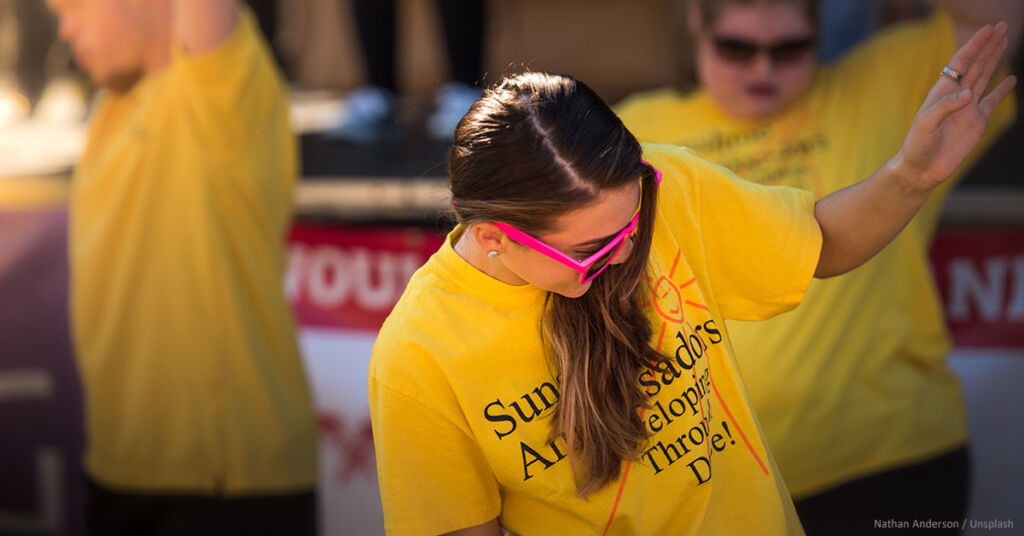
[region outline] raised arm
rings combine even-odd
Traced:
[[[823,246],[815,276],[828,277],[846,272],[865,262],[877,253],[900,232],[924,203],[931,191],[949,177],[976,146],[984,133],[987,119],[997,104],[1009,94],[1017,80],[1012,75],[1003,81],[987,96],[982,96],[1007,47],[1007,24],[1002,22],[994,27],[986,25],[976,32],[955,54],[948,65],[963,76],[958,82],[945,75],[939,76],[918,112],[899,152],[870,177],[856,184],[828,195],[817,202],[814,210],[823,234]]]
[[[173,0],[173,31],[187,54],[199,54],[214,48],[222,43],[232,34],[239,17],[239,9],[238,0]]]

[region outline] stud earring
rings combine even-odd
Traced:
[[[500,254],[498,250],[492,250],[487,253],[487,258],[492,259],[496,257]]]

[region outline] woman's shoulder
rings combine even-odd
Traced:
[[[438,313],[448,309],[444,299],[446,282],[435,272],[429,269],[430,260],[427,265],[414,275],[402,296],[384,322],[375,339],[368,372],[370,381],[416,399],[424,400],[432,398],[426,394],[438,389],[444,389],[445,379],[443,360],[454,352],[451,342],[454,336],[444,319],[438,317]]]
[[[473,334],[487,326],[493,306],[480,291],[464,280],[465,267],[450,266],[454,252],[449,249],[434,254],[412,277],[401,297],[381,327],[374,345],[371,371],[387,382],[409,375],[409,370],[421,371],[432,370],[445,374],[465,364],[481,352],[485,341]]]
[[[432,338],[431,334],[439,332],[439,327],[446,317],[442,316],[448,311],[457,310],[450,302],[457,296],[450,279],[446,277],[443,266],[439,266],[436,258],[432,257],[415,272],[410,279],[400,298],[386,318],[377,337],[378,346],[383,343],[394,344],[429,343]]]

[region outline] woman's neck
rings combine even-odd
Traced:
[[[510,285],[519,286],[529,284],[524,280],[507,268],[499,258],[489,258],[487,254],[476,242],[473,238],[473,226],[468,224],[453,246],[454,251],[467,262],[475,268],[492,278]]]

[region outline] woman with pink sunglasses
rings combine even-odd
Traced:
[[[836,278],[812,281],[800,309],[764,322],[730,322],[728,327],[751,399],[779,467],[808,534],[860,534],[873,529],[874,520],[952,519],[959,523],[966,517],[970,484],[966,407],[958,378],[949,366],[950,339],[927,253],[945,197],[962,172],[940,186],[902,234],[862,268]],[[682,145],[756,183],[788,185],[812,191],[817,199],[857,182],[900,150],[906,131],[949,56],[987,21],[1013,20],[1007,34],[1010,51],[1019,42],[1024,3],[1014,0],[943,0],[929,17],[888,28],[831,65],[817,66],[817,0],[686,0],[700,88],[694,91],[657,90],[630,97],[617,110],[627,126],[641,141]],[[1009,100],[993,112],[983,147],[1013,121],[1016,103]]]
[[[808,191],[749,183],[677,146],[642,146],[593,90],[568,76],[530,73],[509,77],[487,91],[460,122],[449,157],[452,200],[458,224],[439,251],[415,275],[378,336],[369,372],[369,398],[385,524],[389,534],[630,534],[800,534],[802,528],[750,407],[724,327],[725,318],[762,319],[797,306],[812,275],[825,277],[852,269],[882,248],[977,144],[992,108],[1012,89],[1012,79],[980,99],[1001,50],[1003,27],[983,29],[949,61],[963,80],[938,79],[899,153],[862,183],[816,202]]]

